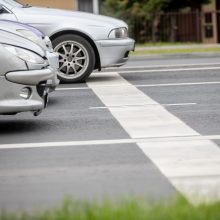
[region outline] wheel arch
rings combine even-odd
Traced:
[[[87,35],[81,32],[73,30],[63,30],[65,31],[61,31],[56,33],[51,36],[50,35],[50,40],[52,41],[58,37],[63,36],[61,35],[72,34],[78,35],[86,39],[91,45],[94,51],[95,55],[95,69],[97,69],[101,70],[101,65],[100,56],[97,48],[93,40]]]

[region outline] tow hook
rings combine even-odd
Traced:
[[[40,115],[42,111],[42,109],[38,109],[40,110],[34,111],[33,115],[36,117]]]

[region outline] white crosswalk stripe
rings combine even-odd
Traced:
[[[160,170],[180,192],[182,192],[190,201],[195,202],[196,199],[212,199],[220,197],[220,149],[212,141],[206,140],[187,141],[175,139],[171,142],[166,140],[154,143],[146,141],[137,144],[150,159],[157,165]],[[201,136],[198,133],[188,126],[182,121],[170,113],[162,106],[143,93],[124,79],[117,72],[108,73],[112,81],[110,82],[96,82],[92,80],[86,84],[92,89],[122,126],[133,139],[138,138],[165,138],[174,137]],[[113,90],[111,87],[105,86],[110,83],[113,85],[124,85],[122,86],[115,86]],[[133,106],[143,106],[130,108],[131,104]],[[94,73],[92,77],[96,77]],[[101,73],[98,73],[100,78]],[[126,106],[123,108],[120,106]]]

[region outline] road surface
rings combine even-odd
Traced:
[[[169,57],[161,59],[133,59],[125,66],[121,68],[115,68],[92,74],[86,84],[70,84],[60,85],[56,92],[51,94],[49,105],[39,117],[34,117],[29,113],[24,113],[13,116],[0,116],[0,208],[5,210],[44,209],[51,206],[58,206],[66,195],[82,199],[120,198],[129,195],[143,196],[153,199],[166,199],[179,192],[192,202],[197,197],[212,199],[213,193],[218,199],[220,184],[220,66],[219,58],[207,57],[187,58]]]

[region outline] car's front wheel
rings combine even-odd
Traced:
[[[70,34],[66,35],[63,35],[58,37],[53,40],[52,39],[53,48],[54,46],[54,51],[58,53],[59,57],[59,66],[58,77],[61,81],[62,82],[71,83],[84,82],[92,72],[94,70],[95,62],[95,54],[93,49],[89,42],[84,38],[78,35]]]

